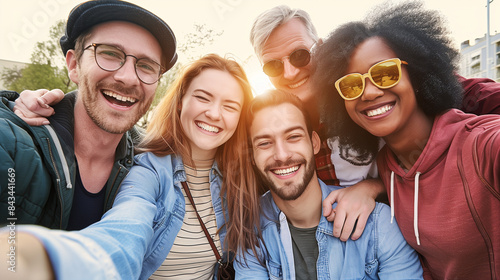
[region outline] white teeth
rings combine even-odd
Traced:
[[[292,173],[299,169],[299,166],[296,166],[292,167],[284,169],[273,170],[272,172],[278,175],[287,175]]]
[[[374,110],[372,110],[366,111],[367,116],[371,117],[374,116],[380,115],[387,112],[393,108],[393,105],[387,105],[383,106]]]
[[[207,132],[217,133],[219,132],[219,128],[217,127],[211,126],[205,123],[197,122],[199,123],[196,123],[198,127],[202,128],[204,130],[209,131]]]
[[[288,85],[289,88],[294,89],[299,87],[305,83],[308,79],[309,78],[306,78],[294,84],[292,84]]]
[[[123,96],[119,95],[116,93],[109,91],[103,91],[104,94],[108,96],[112,97],[120,101],[125,102],[135,103],[137,100],[131,97]]]

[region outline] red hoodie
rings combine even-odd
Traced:
[[[500,279],[500,116],[496,115],[475,116],[453,109],[435,119],[430,137],[423,151],[411,169],[405,172],[386,145],[380,152],[377,160],[380,176],[387,188],[391,205],[400,228],[407,242],[420,254],[426,278],[443,279]],[[391,173],[395,175],[391,183]],[[394,191],[391,195],[391,185]]]

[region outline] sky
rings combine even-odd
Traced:
[[[168,23],[176,35],[178,42],[184,42],[186,34],[195,32],[195,24],[203,25],[223,35],[216,36],[213,44],[200,50],[198,55],[212,52],[224,56],[230,55],[243,65],[255,90],[258,91],[269,86],[267,78],[262,72],[249,41],[249,33],[254,19],[262,12],[277,5],[284,4],[294,8],[301,8],[309,13],[320,37],[325,37],[338,25],[350,21],[363,19],[376,4],[386,3],[384,0],[238,0],[128,0],[155,13]],[[82,1],[78,0],[0,0],[0,59],[24,62],[28,62],[36,42],[48,40],[50,27],[58,20],[65,20],[73,7]],[[440,11],[446,20],[457,50],[463,41],[470,40],[472,45],[475,39],[484,36],[487,31],[487,0],[423,0],[425,7]],[[490,36],[500,31],[500,0],[490,0]],[[187,59],[180,56],[181,62]],[[404,0],[392,0],[398,2]]]

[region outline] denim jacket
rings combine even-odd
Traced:
[[[151,153],[136,155],[135,164],[122,184],[113,206],[103,217],[102,220],[80,231],[75,232],[53,231],[49,232],[43,228],[31,226],[22,227],[18,229],[32,233],[42,241],[52,262],[57,279],[75,279],[79,277],[83,279],[146,279],[159,268],[169,252],[182,225],[185,213],[185,201],[182,191],[181,182],[187,179],[181,158],[173,155],[158,157]],[[222,228],[219,234],[222,245],[226,234],[224,225],[223,203],[220,197],[222,177],[215,162],[209,176],[212,199],[218,228]]]
[[[356,242],[350,239],[344,242],[333,236],[333,223],[328,221],[322,214],[316,233],[319,252],[317,263],[317,279],[422,279],[422,269],[416,252],[407,244],[400,231],[397,224],[390,222],[390,209],[386,204],[377,203],[368,220],[362,236]],[[234,265],[237,279],[295,279],[295,272],[291,237],[286,217],[273,201],[271,194],[267,192],[262,198],[261,228],[262,232],[261,250],[257,253],[265,266],[261,265],[256,257],[249,251],[245,252],[246,264],[240,252]],[[332,191],[341,187],[326,186],[321,180],[320,182],[323,199]]]

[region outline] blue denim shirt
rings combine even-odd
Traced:
[[[390,209],[386,204],[377,203],[368,220],[362,236],[356,242],[350,239],[344,242],[333,236],[333,223],[328,221],[322,215],[316,233],[319,252],[317,263],[317,279],[422,279],[422,268],[416,252],[405,241],[396,223],[390,223]],[[273,201],[271,194],[267,192],[261,199],[262,206],[261,225],[263,243],[260,244],[259,257],[265,265],[261,265],[256,257],[250,252],[246,252],[246,265],[241,254],[237,256],[237,260],[234,264],[236,272],[236,279],[295,279],[295,272],[291,237],[286,217]],[[327,185],[320,181],[323,199],[332,191],[341,188]]]
[[[181,158],[174,156],[158,157],[151,153],[136,155],[135,164],[122,184],[112,208],[103,216],[102,220],[81,231],[73,232],[53,231],[49,232],[45,229],[31,226],[19,228],[36,235],[43,243],[52,262],[57,279],[119,279],[146,279],[158,269],[167,256],[182,225],[185,213],[185,202],[180,181],[186,181],[186,176]],[[220,196],[222,177],[215,162],[209,176],[212,200],[222,245],[226,234],[222,202]]]

